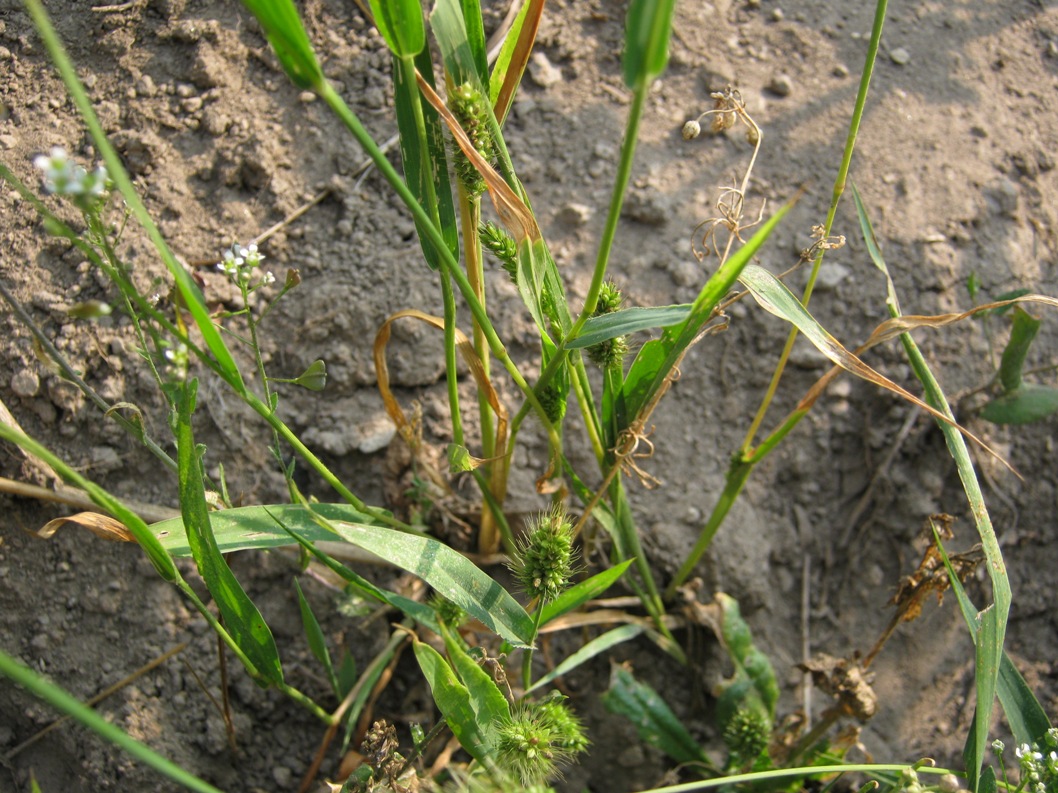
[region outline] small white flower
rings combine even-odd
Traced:
[[[276,280],[274,274],[270,271],[266,271],[262,278],[262,283],[266,285],[274,284]]]
[[[254,267],[259,266],[261,261],[265,258],[258,250],[256,243],[252,243],[248,246],[241,248],[241,253],[247,265]]]

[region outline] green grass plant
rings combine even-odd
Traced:
[[[707,115],[716,131],[742,124],[752,151],[740,187],[722,190],[715,217],[701,223],[703,246],[715,253],[719,264],[689,305],[626,309],[608,274],[650,89],[665,70],[676,0],[630,0],[621,67],[631,96],[614,183],[584,303],[573,305],[504,141],[503,126],[531,51],[543,3],[527,1],[490,69],[478,0],[439,0],[427,16],[418,0],[369,0],[374,21],[390,53],[403,173],[398,171],[327,79],[292,0],[245,0],[293,84],[315,93],[350,132],[415,221],[427,277],[437,279],[444,316],[431,317],[413,306],[390,317],[379,331],[375,349],[382,398],[404,436],[414,442],[414,430],[385,384],[385,346],[392,321],[414,317],[442,330],[452,438],[448,458],[453,472],[470,471],[482,497],[478,552],[506,551],[518,588],[512,593],[465,555],[382,507],[365,503],[279,418],[277,381],[320,391],[326,386],[326,361],[318,360],[296,377],[268,372],[261,350],[266,316],[301,280],[293,270],[262,309],[251,308],[255,291],[276,288],[255,245],[233,245],[221,262],[247,309],[213,316],[200,290],[166,245],[104,132],[39,0],[25,2],[106,167],[90,175],[57,154],[43,164],[49,191],[70,197],[84,219],[84,233],[65,224],[3,164],[0,175],[38,209],[52,232],[66,238],[111,278],[135,327],[142,354],[170,408],[175,460],[145,434],[142,421],[118,418],[174,472],[181,517],[152,526],[32,439],[0,423],[0,437],[47,462],[127,527],[163,578],[182,591],[260,686],[278,689],[318,717],[325,731],[312,773],[340,731],[348,739],[386,665],[407,641],[445,724],[472,760],[447,780],[448,789],[509,790],[515,785],[543,789],[588,746],[578,720],[561,695],[543,693],[558,677],[636,637],[645,636],[682,663],[687,661],[668,609],[717,533],[753,471],[809,411],[832,372],[763,441],[756,440],[776,393],[797,334],[803,334],[839,367],[920,405],[937,418],[952,453],[985,549],[995,602],[977,611],[952,577],[974,643],[978,713],[966,739],[965,774],[974,792],[1010,787],[985,766],[992,704],[997,694],[1020,744],[1045,746],[1051,724],[1002,648],[1012,596],[1002,561],[962,432],[905,327],[899,337],[927,395],[923,401],[869,366],[826,331],[806,309],[826,251],[844,243],[832,230],[848,179],[886,13],[886,0],[877,0],[874,26],[826,221],[802,261],[812,265],[806,290],[798,298],[775,276],[752,262],[793,204],[751,221],[744,214],[751,173],[764,136],[735,89],[714,93],[715,106],[684,127],[693,136]],[[650,452],[649,424],[694,344],[723,328],[735,288],[792,325],[773,375],[691,554],[664,590],[658,585],[629,501],[628,484],[650,479],[637,461]],[[607,705],[635,721],[642,739],[713,779],[656,789],[656,793],[712,789],[768,789],[776,781],[858,772],[873,775],[893,790],[911,789],[912,775],[949,772],[915,765],[844,765],[840,748],[825,743],[797,767],[774,767],[765,740],[775,725],[778,688],[771,663],[756,646],[734,600],[717,595],[716,632],[736,670],[717,698],[718,725],[728,744],[729,760],[718,766],[651,688],[619,669]],[[328,708],[288,684],[272,631],[223,558],[232,551],[293,545],[340,576],[351,593],[402,615],[385,648],[358,676],[334,661],[321,622],[294,581],[307,643],[339,705]],[[287,487],[287,503],[232,508],[224,481],[212,483],[191,426],[199,397],[196,373],[213,374],[261,418]],[[541,367],[534,382],[508,352],[485,298],[485,250],[500,258],[537,330]],[[644,614],[602,614],[607,628],[542,675],[533,657],[542,632],[586,608],[621,580],[637,594]],[[178,297],[172,311],[159,307],[136,288],[104,216],[113,190],[164,261]],[[549,445],[536,487],[553,502],[518,535],[504,511],[518,433],[530,418],[544,430]],[[427,604],[381,587],[318,547],[321,541],[346,543],[424,581],[442,600]],[[344,789],[383,790],[413,770],[412,761],[391,747],[385,726],[375,725],[379,749]],[[1015,309],[1016,333],[998,372],[1008,402],[1031,391],[1020,378],[1035,326],[1026,311]],[[593,522],[610,539],[610,567],[579,580],[574,541]],[[460,355],[474,373],[480,449],[469,448],[457,380]],[[0,654],[0,671],[98,728],[74,703]],[[343,503],[310,502],[295,483],[297,464],[331,487]],[[901,312],[859,194],[854,195],[871,257],[889,283],[889,309],[895,323]],[[182,577],[173,558],[192,557],[222,618],[214,614]],[[595,469],[579,470],[566,453],[573,434],[592,452]],[[508,377],[522,400],[509,418],[492,382]],[[481,647],[468,645],[459,620],[473,619],[486,637]],[[148,762],[138,746],[107,730],[101,734]],[[626,339],[645,330],[656,334],[632,355]],[[236,344],[253,353],[252,372],[239,369]],[[461,334],[458,296],[469,314],[471,334]],[[499,223],[481,223],[486,193]],[[195,790],[212,789],[186,776],[173,778]],[[578,428],[565,415],[574,401],[582,421]],[[410,757],[421,754],[429,737],[419,736]],[[432,37],[441,60],[435,65],[427,41]],[[68,175],[85,191],[67,190]]]

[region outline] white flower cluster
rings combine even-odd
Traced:
[[[34,166],[43,172],[45,189],[48,193],[71,197],[80,208],[86,211],[100,208],[111,188],[111,184],[105,167],[101,164],[91,173],[70,158],[64,147],[57,146],[52,148],[49,155],[40,155],[34,159]]]
[[[1016,748],[1015,753],[1018,758],[1023,777],[1022,782],[1024,789],[1033,793],[1058,793],[1058,728],[1051,727],[1047,732],[1042,742],[1043,746],[1036,742],[1031,745],[1023,744]]]
[[[217,269],[224,273],[236,284],[240,286],[246,286],[250,284],[253,274],[265,257],[259,252],[256,244],[252,243],[247,246],[236,243],[223,253],[222,261],[217,264]],[[264,272],[261,276],[259,281],[253,288],[272,284],[276,281],[272,272]]]

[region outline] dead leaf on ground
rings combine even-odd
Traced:
[[[844,715],[852,716],[861,722],[867,722],[877,712],[877,696],[870,684],[872,676],[864,670],[858,662],[819,653],[811,660],[797,666],[801,669],[811,674],[814,685],[834,697],[837,701],[836,705]]]

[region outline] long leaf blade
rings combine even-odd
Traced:
[[[997,694],[1017,746],[1042,741],[1044,735],[1051,726],[1048,716],[1033,692],[1005,650],[1001,660],[997,684]],[[950,584],[972,636],[976,639],[979,620],[978,611],[968,596],[953,568],[935,527],[934,536],[948,575]]]
[[[624,76],[626,85],[633,89],[660,76],[668,61],[668,47],[675,4],[675,0],[632,0],[627,13],[625,48],[623,63]]]
[[[338,521],[332,524],[342,538],[421,578],[437,591],[506,640],[519,647],[530,646],[534,632],[533,620],[505,589],[462,555],[434,539],[399,533],[392,530]]]
[[[632,558],[626,560],[608,569],[596,574],[561,593],[558,597],[544,605],[541,617],[541,625],[545,625],[558,617],[575,609],[589,600],[599,597],[623,575],[634,561]]]
[[[341,698],[342,693],[332,662],[324,634],[314,613],[303,592],[299,581],[295,577],[294,582],[298,597],[299,607],[306,636],[311,652],[324,669],[329,681],[336,696]]]
[[[211,524],[218,547],[224,554],[241,550],[261,550],[298,544],[290,532],[309,542],[338,540],[334,532],[319,524],[315,518],[314,513],[328,520],[374,525],[374,521],[351,505],[342,503],[324,504],[312,504],[311,510],[299,504],[264,505],[221,510],[210,514]],[[191,552],[182,518],[175,518],[150,525],[150,531],[164,549],[176,557],[190,557]]]
[[[510,719],[510,706],[505,696],[493,679],[477,661],[469,655],[460,639],[446,626],[441,624],[441,633],[451,662],[466,688],[470,705],[475,715],[475,721],[485,740],[487,748],[494,746],[497,729],[501,724]]]
[[[177,441],[181,510],[192,554],[204,581],[224,618],[228,631],[262,678],[274,684],[282,684],[283,676],[277,646],[265,620],[239,583],[225,561],[213,535],[203,487],[201,463],[190,423],[196,400],[197,381],[191,380],[179,391],[176,430]]]
[[[620,336],[648,329],[670,327],[684,322],[690,314],[692,306],[688,304],[655,307],[633,307],[593,317],[586,321],[580,334],[574,339],[568,341],[563,345],[568,349],[581,349]]]
[[[691,763],[711,766],[709,759],[687,730],[660,696],[650,687],[636,680],[627,669],[616,667],[610,687],[602,696],[603,702],[610,712],[627,717],[635,726],[640,738],[650,745],[662,750],[678,763]]]
[[[993,700],[981,701],[980,696],[994,696],[1002,660],[1006,626],[1011,602],[1011,591],[1002,554],[965,441],[954,425],[954,417],[944,393],[910,334],[904,332],[900,338],[911,366],[924,387],[927,401],[948,420],[938,423],[955,464],[972,513],[985,555],[994,598],[993,605],[978,613],[971,624],[971,633],[977,642],[984,638],[988,645],[976,648],[975,679],[979,699],[973,728],[968,736],[964,754],[968,779],[976,792],[981,778],[981,768],[986,748],[989,720],[980,713],[991,713]],[[874,240],[874,232],[862,202],[856,202],[861,225],[870,238]],[[889,278],[887,267],[875,242],[872,257],[877,267]],[[889,313],[895,317],[900,316],[895,301],[889,305]]]
[[[425,26],[420,0],[369,0],[372,13],[376,26],[392,53],[399,58],[418,55],[425,47]]]
[[[258,20],[285,71],[294,83],[301,88],[312,88],[318,85],[324,78],[307,34],[292,0],[243,0],[243,4]]]
[[[643,633],[646,629],[644,625],[638,624],[626,624],[606,632],[586,643],[553,669],[535,682],[526,692],[528,694],[567,674],[589,660],[619,644],[630,640]]]

